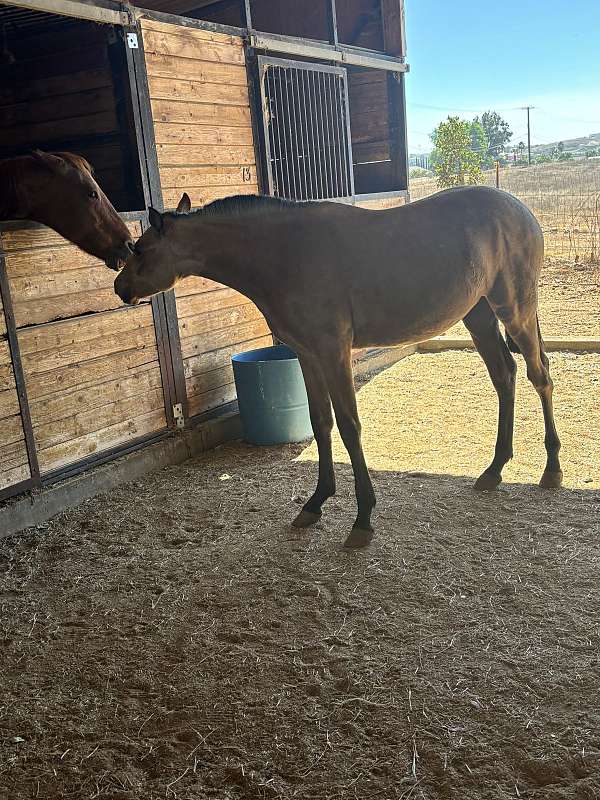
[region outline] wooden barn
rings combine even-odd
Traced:
[[[196,207],[226,195],[257,192],[299,199],[330,199],[376,208],[405,203],[408,198],[404,87],[405,63],[403,0],[147,0],[142,8],[109,0],[23,0],[9,4],[0,0],[0,159],[39,149],[77,152],[89,159],[104,190],[137,237],[147,225],[146,207],[173,208],[185,190]],[[230,358],[233,353],[271,343],[270,331],[258,311],[246,298],[209,280],[187,279],[173,291],[135,307],[123,307],[113,290],[114,273],[48,229],[30,222],[0,222],[0,500],[62,479],[171,435],[176,428],[199,425],[236,407]]]

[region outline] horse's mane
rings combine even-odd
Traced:
[[[200,216],[214,217],[238,215],[253,211],[269,213],[275,211],[282,211],[288,208],[308,205],[308,202],[290,200],[264,195],[237,195],[216,200],[185,215],[189,217]],[[171,216],[180,216],[174,211]]]

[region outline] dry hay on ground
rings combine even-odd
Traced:
[[[286,524],[315,481],[314,447],[252,448],[238,443],[110,492],[19,538],[0,542],[1,675],[0,718],[0,797],[11,800],[30,798],[199,799],[204,798],[376,798],[488,800],[591,800],[600,796],[600,693],[598,411],[598,356],[551,356],[567,489],[545,493],[534,485],[543,468],[541,411],[520,370],[515,460],[499,493],[474,494],[471,480],[490,459],[495,429],[495,395],[476,354],[449,353],[411,357],[373,379],[359,394],[365,439],[379,501],[376,539],[366,552],[342,552],[338,548],[353,520],[353,482],[347,463],[338,463],[339,489],[316,530],[294,531]]]

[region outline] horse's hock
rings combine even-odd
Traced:
[[[328,197],[376,208],[403,204],[407,195],[406,146],[404,135],[404,44],[401,18],[390,4],[363,22],[365,2],[339,5],[335,40],[326,14],[305,14],[293,3],[275,8],[260,0],[245,5],[253,15],[253,41],[246,34],[251,21],[244,11],[205,2],[194,13],[199,19],[183,19],[111,3],[71,5],[54,0],[37,0],[35,4],[0,4],[0,21],[7,57],[0,66],[0,160],[33,150],[77,152],[92,164],[96,178],[136,238],[147,224],[147,206],[173,208],[185,190],[195,206],[232,194],[262,193],[304,198]],[[113,292],[114,273],[48,229],[21,220],[0,221],[0,501],[81,473],[103,462],[152,445],[180,429],[235,410],[235,391],[230,359],[233,354],[273,343],[266,321],[245,297],[208,279],[188,279],[171,292],[137,308],[124,307]],[[151,0],[143,6],[176,13],[190,12],[190,3]],[[292,61],[295,56],[312,58],[313,65]],[[251,44],[262,53],[260,65]]]

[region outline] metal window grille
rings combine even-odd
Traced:
[[[269,191],[275,196],[298,200],[349,198],[354,195],[354,188],[348,104],[347,75],[343,68],[270,58],[259,57],[259,65]]]

